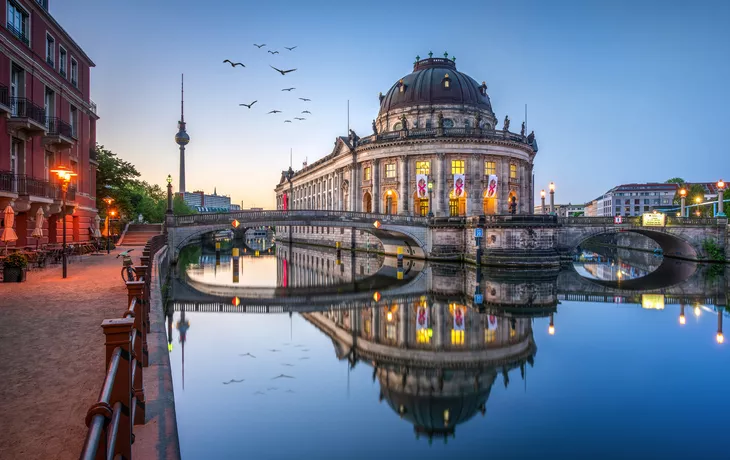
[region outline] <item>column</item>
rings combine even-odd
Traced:
[[[499,198],[498,209],[498,214],[509,214],[509,209],[508,197],[509,193],[509,168],[510,162],[508,157],[499,161],[499,190],[498,194]]]
[[[350,182],[349,186],[350,210],[354,212],[359,211],[360,208],[357,204],[357,191],[360,185],[357,178],[357,167],[358,167],[357,163],[353,163],[350,167]]]
[[[529,198],[528,186],[529,182],[527,178],[527,171],[526,164],[523,160],[519,163],[520,181],[520,197],[518,209],[518,214],[529,214],[530,212],[528,209],[530,199]]]
[[[372,168],[371,172],[372,176],[372,211],[375,213],[381,213],[382,207],[380,201],[380,159],[374,159],[372,163]]]
[[[482,195],[482,188],[481,179],[484,172],[483,157],[479,153],[474,153],[467,158],[467,163],[466,178],[467,182],[466,187],[467,193],[466,216],[477,216],[483,214]]]
[[[397,203],[397,214],[405,215],[408,214],[408,202],[407,198],[408,188],[408,179],[407,156],[400,156],[398,160],[398,177],[399,181]]]
[[[448,193],[446,190],[446,155],[443,153],[438,153],[437,158],[435,162],[437,166],[436,179],[434,186],[433,199],[433,212],[436,217],[443,217],[447,215],[449,209],[445,205],[446,202],[444,198]]]

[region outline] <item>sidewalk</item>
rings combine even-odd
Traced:
[[[103,319],[121,317],[126,308],[127,294],[120,275],[122,259],[115,259],[118,250],[107,256],[84,256],[82,261],[68,265],[68,278],[62,280],[60,264],[39,271],[29,272],[25,283],[0,283],[0,414],[0,459],[78,459],[86,433],[85,418],[87,410],[96,400],[106,372],[105,365],[104,335],[100,326]],[[141,250],[132,254],[136,263],[139,259]]]

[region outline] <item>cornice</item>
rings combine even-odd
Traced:
[[[515,148],[524,152],[532,158],[537,154],[530,148],[524,144],[519,143],[512,141],[506,140],[460,137],[462,138],[450,137],[441,137],[410,139],[395,139],[397,140],[365,144],[364,146],[358,145],[356,151],[365,151],[390,147],[414,145],[424,145],[436,143],[459,144],[469,143],[491,145],[501,146]]]

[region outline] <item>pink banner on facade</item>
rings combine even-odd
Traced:
[[[496,198],[497,194],[498,184],[498,175],[489,175],[488,180],[487,187],[486,198]]]
[[[464,196],[465,192],[465,174],[454,174],[454,185],[453,194],[455,198],[460,198]]]
[[[424,174],[417,174],[416,177],[417,195],[419,199],[427,198],[428,192],[428,176]]]

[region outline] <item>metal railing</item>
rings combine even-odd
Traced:
[[[0,85],[0,105],[9,106],[9,96],[8,87],[3,85]]]
[[[151,239],[143,250],[142,265],[135,267],[136,281],[127,281],[128,309],[120,319],[110,319],[102,321],[102,326],[105,336],[107,371],[98,400],[87,412],[86,421],[88,429],[80,457],[85,460],[98,459],[131,458],[131,451],[134,440],[133,426],[145,424],[145,397],[143,385],[143,368],[149,366],[147,336],[150,331],[150,283],[152,273],[150,259],[165,243],[164,234]]]
[[[352,222],[369,222],[380,221],[380,223],[414,225],[428,225],[428,218],[419,216],[406,216],[394,214],[380,214],[360,212],[327,210],[270,210],[266,211],[238,211],[226,213],[205,213],[174,217],[175,226],[212,224],[219,223],[230,223],[235,219],[244,224],[250,222],[254,223],[258,221],[274,222],[279,221],[282,225],[286,225],[288,221],[333,220]]]
[[[623,217],[620,224],[615,223],[614,217],[606,216],[608,217],[561,217],[557,220],[561,225],[580,226],[605,226],[642,227],[642,216],[629,216]],[[664,227],[679,226],[721,226],[727,224],[727,218],[709,218],[687,217],[665,216]]]
[[[20,195],[29,195],[48,198],[54,198],[56,191],[56,187],[48,181],[40,179],[33,178],[26,175],[16,175],[16,192]]]
[[[14,24],[10,22],[7,22],[7,28],[10,32],[24,43],[29,46],[30,46],[30,44],[29,37],[22,31],[16,28]]]
[[[63,136],[69,138],[75,138],[75,134],[71,126],[57,117],[47,117],[46,125],[48,130],[48,135],[58,135]]]
[[[29,118],[41,125],[46,126],[46,119],[45,110],[26,98],[16,97],[9,98],[11,111],[11,117],[18,118]]]

